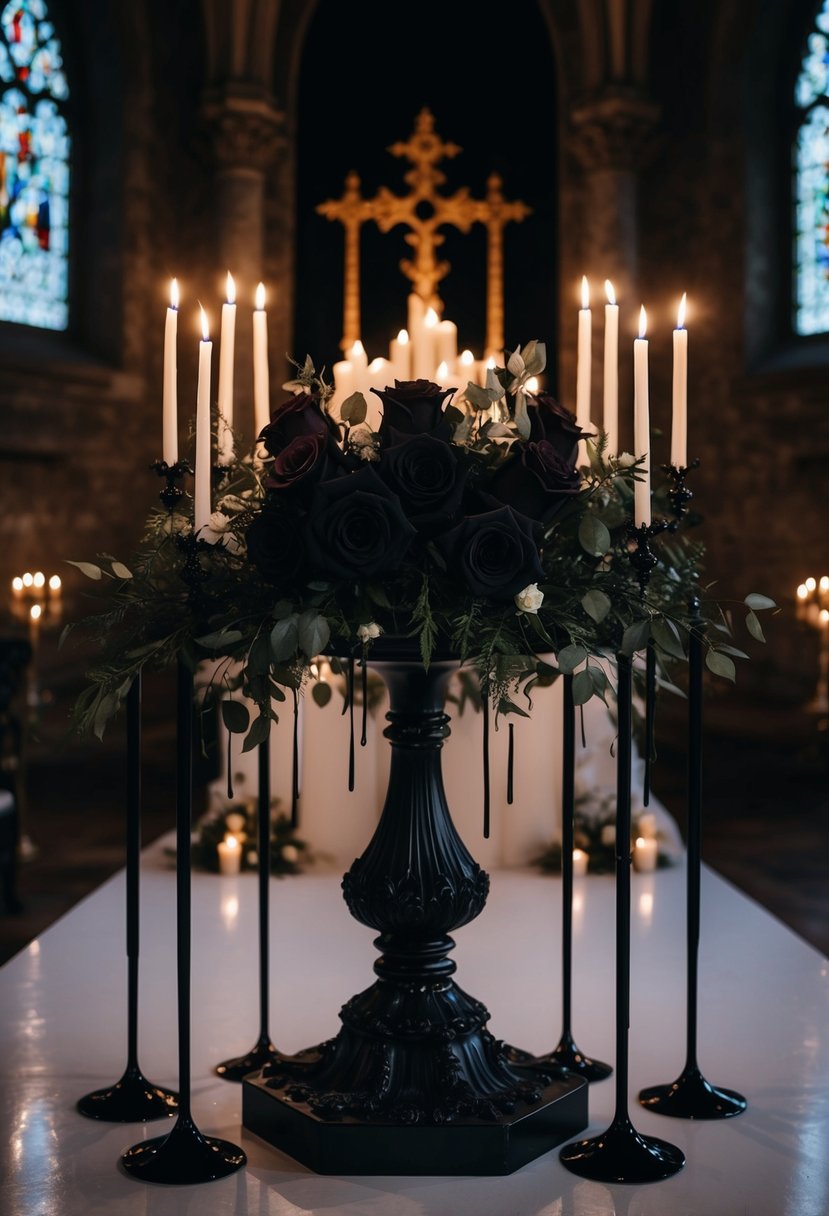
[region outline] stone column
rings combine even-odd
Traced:
[[[253,439],[252,384],[252,316],[254,291],[259,281],[264,279],[265,200],[266,178],[285,148],[284,117],[269,101],[230,96],[217,101],[207,100],[204,109],[212,135],[215,160],[215,211],[217,230],[216,264],[218,277],[223,285],[225,270],[231,270],[237,287],[237,309],[234,428],[243,434],[245,445],[249,446]],[[272,298],[276,285],[266,283]],[[273,346],[272,326],[268,335]]]

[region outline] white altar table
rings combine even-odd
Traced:
[[[675,1079],[684,1054],[684,869],[680,866],[653,874],[633,874],[631,1109],[639,1130],[673,1141],[686,1153],[687,1166],[670,1181],[642,1187],[582,1182],[561,1167],[556,1150],[506,1177],[319,1177],[240,1128],[241,1087],[212,1076],[216,1062],[252,1047],[258,1029],[256,876],[193,875],[193,1111],[201,1130],[242,1143],[249,1167],[230,1178],[196,1187],[159,1187],[136,1182],[118,1170],[118,1157],[127,1146],[163,1132],[166,1124],[112,1125],[87,1120],[73,1109],[76,1098],[121,1076],[126,1059],[126,976],[123,872],[109,881],[0,970],[0,1211],[6,1216],[453,1216],[827,1216],[829,1202],[829,961],[715,874],[704,870],[699,1062],[709,1080],[744,1092],[749,1111],[727,1122],[693,1123],[651,1115],[634,1102],[639,1087]],[[525,870],[495,870],[490,901],[481,918],[457,933],[458,982],[490,1007],[494,1034],[538,1054],[553,1047],[559,1035],[560,887],[558,880]],[[272,883],[272,1034],[281,1049],[292,1052],[335,1033],[340,1003],[373,981],[372,933],[347,915],[335,874],[311,873]],[[174,1086],[177,1081],[174,875],[157,844],[144,854],[139,1059],[151,1081]],[[613,878],[576,879],[575,914],[574,1029],[581,1048],[612,1063],[614,1048]],[[590,1088],[590,1133],[603,1129],[612,1115],[613,1079]]]

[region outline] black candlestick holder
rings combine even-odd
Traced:
[[[128,989],[127,1064],[123,1077],[113,1085],[88,1093],[77,1101],[77,1110],[87,1117],[110,1122],[143,1122],[173,1116],[177,1106],[177,1094],[147,1080],[139,1066],[137,1052],[138,1017],[139,909],[139,884],[141,837],[141,677],[140,672],[134,679],[127,696],[127,806],[126,829],[126,948],[128,963]]]
[[[634,546],[628,550],[629,559],[636,573],[642,598],[644,598],[651,575],[658,562],[658,557],[651,547],[650,542],[653,538],[666,530],[668,526],[666,521],[658,519],[650,523],[638,525],[629,525],[628,535]]]
[[[183,480],[185,475],[192,475],[193,471],[189,464],[184,461],[178,461],[172,465],[168,465],[166,461],[160,459],[150,466],[159,476],[166,479],[166,486],[158,493],[161,500],[166,509],[172,512],[185,494],[183,487],[175,483]]]
[[[572,944],[574,818],[575,800],[575,711],[572,675],[563,675],[562,815],[562,1033],[559,1044],[550,1052],[538,1058],[542,1061],[553,1063],[591,1082],[606,1079],[613,1071],[609,1064],[591,1058],[579,1049],[575,1042],[572,1031]]]
[[[168,1134],[135,1144],[121,1156],[121,1165],[129,1175],[142,1181],[167,1184],[194,1184],[225,1177],[246,1164],[244,1150],[229,1141],[204,1136],[193,1120],[191,1109],[191,1044],[190,1033],[192,767],[194,678],[192,670],[180,658],[177,679],[177,765],[176,844],[177,956],[179,1080],[178,1120]]]
[[[282,1056],[271,1040],[269,1029],[269,904],[271,851],[270,834],[270,740],[266,739],[258,748],[258,842],[257,846],[259,902],[259,970],[260,1026],[259,1037],[251,1050],[245,1055],[227,1060],[217,1065],[215,1072],[226,1081],[241,1082],[247,1074],[278,1061]]]
[[[701,818],[703,655],[704,621],[700,614],[700,600],[694,596],[689,603],[690,614],[688,717],[688,835],[687,850],[687,982],[686,1061],[682,1072],[676,1081],[643,1089],[638,1098],[644,1107],[657,1113],[687,1119],[722,1119],[738,1115],[746,1109],[746,1099],[735,1091],[711,1085],[700,1072],[697,1061],[698,962],[700,919]]]
[[[682,519],[687,513],[689,504],[693,500],[694,495],[687,485],[687,475],[693,470],[699,467],[700,462],[698,458],[686,466],[664,465],[663,469],[671,481],[672,485],[668,492],[667,497],[676,518],[667,526],[672,532],[677,530]]]
[[[581,1177],[605,1182],[646,1183],[669,1178],[683,1167],[685,1159],[681,1150],[668,1142],[639,1133],[631,1122],[628,1106],[630,993],[631,783],[632,769],[632,669],[630,656],[619,653],[618,658],[618,687],[617,800],[615,853],[616,871],[616,1100],[614,1117],[609,1127],[597,1136],[567,1145],[561,1150],[560,1159],[567,1169]]]

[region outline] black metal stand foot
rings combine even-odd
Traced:
[[[151,1139],[130,1148],[121,1158],[122,1168],[133,1177],[146,1182],[179,1185],[195,1184],[226,1177],[246,1164],[246,1154],[237,1146],[221,1139],[204,1136],[191,1120],[180,1118],[168,1135]]]
[[[729,1118],[743,1113],[748,1105],[745,1097],[733,1090],[715,1087],[708,1082],[698,1068],[686,1068],[677,1080],[671,1084],[648,1087],[640,1092],[639,1101],[646,1108],[656,1113],[679,1118],[709,1120]]]
[[[283,1056],[267,1036],[259,1039],[252,1049],[245,1055],[224,1061],[216,1066],[215,1071],[218,1076],[228,1081],[241,1082],[245,1076],[268,1065],[274,1064],[281,1060]]]
[[[556,1064],[568,1072],[579,1076],[592,1083],[606,1079],[612,1074],[612,1066],[604,1062],[590,1058],[581,1052],[571,1036],[564,1035],[556,1047],[550,1052],[538,1058],[538,1062]]]
[[[146,1122],[173,1116],[177,1113],[178,1095],[173,1091],[154,1085],[146,1079],[140,1069],[128,1067],[119,1081],[113,1085],[91,1092],[79,1099],[76,1105],[79,1112],[87,1117],[104,1121],[129,1123],[134,1122]]]
[[[685,1165],[685,1156],[679,1148],[658,1138],[645,1136],[636,1130],[627,1118],[617,1119],[598,1136],[567,1145],[560,1151],[560,1160],[572,1172],[589,1180],[638,1184],[663,1180],[676,1174]]]

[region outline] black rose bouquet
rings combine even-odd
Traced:
[[[534,341],[510,354],[505,366],[488,370],[486,386],[470,384],[460,393],[426,380],[398,382],[380,391],[380,424],[369,425],[366,399],[357,392],[332,409],[332,389],[308,358],[275,407],[254,451],[222,471],[209,524],[194,535],[187,495],[176,508],[153,511],[133,562],[74,563],[108,591],[104,612],[88,621],[104,652],[76,709],[78,725],[101,732],[143,665],[212,659],[211,686],[218,690],[240,687],[258,708],[254,719],[236,702],[224,720],[251,748],[264,738],[280,703],[316,677],[318,656],[364,664],[374,653],[407,647],[425,665],[438,653],[476,667],[483,692],[499,713],[528,713],[533,686],[560,671],[573,675],[576,704],[607,691],[607,656],[653,648],[660,681],[672,684],[671,668],[685,657],[690,620],[688,598],[700,590],[702,547],[687,535],[694,518],[671,511],[667,485],[654,491],[654,509],[667,526],[653,542],[656,564],[645,582],[631,560],[639,543],[631,526],[633,490],[642,462],[629,455],[606,456],[604,437],[583,433],[571,412],[546,393],[528,391],[528,380],[544,370],[544,347]],[[706,603],[708,666],[731,680],[738,651],[730,642],[730,618],[717,603]],[[762,596],[747,596],[748,630],[762,640],[756,610],[774,605]]]

